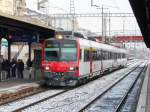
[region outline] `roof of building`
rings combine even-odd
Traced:
[[[143,36],[144,38],[144,40],[148,48],[149,47],[150,49],[150,1],[148,0],[129,0],[130,3],[136,18],[140,28]]]

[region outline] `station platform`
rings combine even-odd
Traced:
[[[15,79],[13,80],[9,80],[1,81],[0,84],[0,105],[20,98],[34,94],[42,90],[40,88],[43,82],[41,79],[40,81],[29,79]]]
[[[0,81],[0,92],[3,90],[8,90],[9,88],[13,88],[14,87],[15,88],[20,87],[26,85],[31,85],[29,86],[33,85],[36,86],[34,85],[39,86],[41,81],[37,80],[29,79],[14,79],[12,80],[11,78],[10,80]]]
[[[8,79],[6,77],[7,74],[6,71],[1,71],[0,74],[0,104],[2,104],[19,98],[27,96],[33,94],[42,90],[41,85],[45,84],[44,83],[44,81],[42,79],[41,75],[41,71],[40,69],[36,69],[32,68],[33,72],[32,70],[31,75],[29,75],[29,71],[28,69],[24,69],[23,75],[23,79],[19,79],[16,71],[16,78],[12,78],[12,77]]]
[[[139,99],[137,106],[136,112],[150,112],[150,63],[147,68],[144,80],[141,91]]]

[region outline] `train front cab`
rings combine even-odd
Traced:
[[[79,73],[78,62],[79,64],[79,52],[78,52],[79,47],[76,40],[68,39],[56,40],[58,39],[50,39],[45,41],[42,54],[42,63],[44,74],[44,79],[47,85],[52,86],[72,86],[76,85],[78,79]]]

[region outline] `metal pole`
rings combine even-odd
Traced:
[[[1,55],[1,41],[2,39],[0,37],[0,57]]]
[[[110,31],[111,33],[111,20],[110,11],[109,14],[109,38],[111,36]]]
[[[75,28],[74,30],[75,22],[74,24],[75,20],[75,11],[74,0],[70,0],[70,11],[72,23],[72,38],[74,38],[74,32]]]
[[[106,41],[107,33],[107,16],[106,18],[104,14],[104,32],[105,44],[107,40]]]
[[[73,14],[72,21],[72,38],[74,38],[74,16]]]
[[[125,37],[125,17],[123,17],[123,34]]]
[[[10,62],[11,58],[11,43],[8,39],[8,59]]]
[[[105,40],[103,36],[104,36],[103,28],[104,26],[103,15],[103,4],[102,7],[102,38],[104,42]]]
[[[37,10],[40,10],[40,5],[39,0],[37,0]]]
[[[31,42],[28,42],[28,44],[29,50],[28,48],[29,55],[28,59],[32,60],[31,59]]]
[[[93,0],[91,0],[91,8],[93,5]]]
[[[40,36],[38,32],[36,36],[37,38],[37,43],[39,43],[39,38],[40,40],[39,36]]]

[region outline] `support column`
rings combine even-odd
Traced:
[[[2,38],[0,36],[0,57],[1,55],[1,42]]]
[[[32,60],[31,59],[31,42],[29,42],[28,45],[29,49],[28,50],[29,55],[28,59]]]
[[[12,59],[11,58],[11,43],[8,39],[8,60]]]

